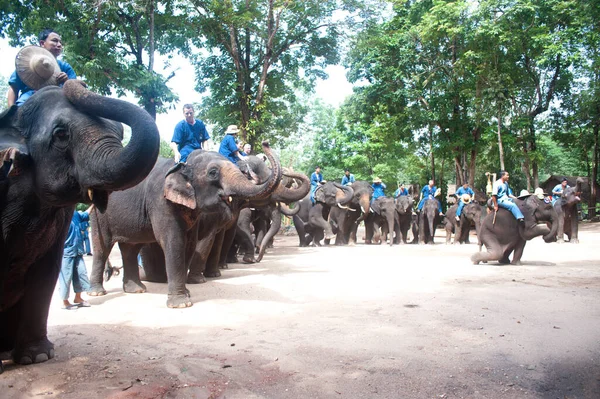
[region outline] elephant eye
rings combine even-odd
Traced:
[[[219,172],[218,168],[214,167],[210,169],[209,170],[207,174],[209,179],[212,180],[218,180],[219,178]]]
[[[70,136],[68,130],[64,128],[60,127],[56,127],[53,131],[52,136],[53,134],[53,144],[59,148],[62,149],[66,149],[69,143]]]

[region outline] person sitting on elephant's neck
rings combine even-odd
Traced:
[[[355,178],[353,174],[350,173],[349,169],[345,169],[345,173],[342,179],[341,184],[344,185],[350,185],[355,182]]]
[[[372,201],[380,197],[384,197],[385,196],[385,192],[386,186],[379,177],[375,177],[373,181],[372,187],[374,190],[372,198]]]
[[[440,216],[444,216],[442,209],[441,202],[435,197],[440,194],[434,184],[434,180],[429,180],[428,185],[424,187],[421,191],[421,198],[417,208],[420,213],[426,200],[433,199],[437,201],[438,207],[438,211]]]
[[[494,211],[497,211],[499,207],[509,210],[516,219],[520,222],[524,222],[524,217],[517,205],[512,200],[516,198],[508,184],[509,177],[509,173],[505,171],[500,171],[500,178],[495,182],[494,182],[492,194],[492,199],[494,206]]]
[[[456,191],[455,195],[457,199],[458,203],[458,207],[456,212],[456,216],[455,218],[458,223],[464,207],[468,203],[463,198],[463,196],[468,195],[469,201],[474,197],[474,192],[469,186],[469,182],[464,182],[462,186]]]
[[[563,177],[560,184],[558,184],[553,188],[552,193],[552,204],[554,205],[556,201],[560,199],[564,190],[571,187],[568,184],[568,180],[564,177]]]
[[[397,198],[401,196],[408,196],[409,194],[408,190],[405,188],[405,184],[404,183],[400,183],[397,190],[394,193],[394,198]]]
[[[248,156],[248,155],[252,155],[252,147],[249,143],[245,143],[243,147],[243,155]]]
[[[51,29],[44,29],[38,36],[40,47],[50,52],[55,60],[47,60],[43,51],[41,52],[34,46],[29,46],[20,51],[16,59],[17,69],[10,77],[8,82],[9,86],[7,93],[7,106],[10,107],[15,104],[19,107],[32,96],[35,92],[44,86],[56,84],[60,86],[69,79],[76,79],[77,77],[72,67],[66,62],[57,59],[63,51],[61,36]],[[54,71],[50,71],[50,76],[46,79],[36,72],[40,63],[42,63],[46,66],[54,67]],[[60,72],[55,75],[56,69],[54,63],[58,65]],[[32,68],[32,62],[37,68]]]
[[[229,125],[225,132],[225,136],[221,142],[219,150],[219,153],[226,157],[235,164],[240,160],[246,158],[241,153],[237,145],[236,141],[239,130],[236,125]]]
[[[66,241],[65,242],[61,268],[59,276],[59,292],[63,302],[63,309],[74,309],[80,307],[90,307],[89,303],[81,297],[81,293],[91,289],[83,256],[85,252],[83,239],[81,233],[81,223],[89,221],[89,214],[95,205],[91,205],[86,211],[82,212],[75,210],[72,217]],[[70,303],[68,298],[70,289],[71,281],[75,294],[74,304]]]
[[[170,145],[174,153],[175,163],[185,163],[190,153],[197,149],[203,149],[207,150],[206,143],[210,138],[204,123],[200,120],[195,118],[193,105],[186,103],[183,107],[184,120],[180,121],[175,127],[172,140]]]
[[[320,166],[316,166],[315,170],[311,175],[310,184],[311,182],[310,199],[313,204],[315,203],[314,197],[314,194],[319,184],[323,182],[323,177],[321,173],[321,169]]]

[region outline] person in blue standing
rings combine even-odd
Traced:
[[[320,166],[316,166],[315,170],[311,175],[310,181],[311,185],[310,195],[310,199],[313,204],[315,203],[314,197],[314,193],[321,182],[323,182],[323,177],[321,173],[321,169]]]
[[[463,197],[465,194],[470,196],[468,201],[474,198],[474,192],[469,186],[469,182],[464,182],[462,186],[455,192],[455,196],[457,197],[458,205],[455,218],[457,222],[459,222],[462,211],[467,202],[463,201]]]
[[[553,188],[552,193],[552,204],[554,205],[557,200],[560,199],[565,188],[571,188],[568,184],[568,180],[564,177],[563,177],[560,184],[558,184]]]
[[[86,265],[83,259],[84,251],[84,247],[81,232],[81,222],[89,222],[89,214],[95,205],[91,205],[87,210],[83,212],[75,210],[72,216],[67,237],[65,242],[61,268],[59,276],[59,293],[63,302],[63,309],[75,309],[81,307],[90,307],[89,303],[81,297],[81,293],[87,291],[91,288],[87,273]],[[69,303],[70,286],[72,282],[75,294],[74,304]]]
[[[350,173],[349,169],[345,169],[344,175],[341,181],[341,184],[344,185],[351,185],[355,182],[355,178],[353,174]]]
[[[420,213],[424,204],[427,199],[436,199],[438,206],[438,211],[440,216],[444,216],[442,209],[441,202],[435,197],[439,194],[435,185],[434,184],[434,180],[429,180],[428,185],[424,187],[421,191],[421,199],[418,205],[417,209]]]
[[[372,198],[373,202],[376,198],[385,196],[385,192],[386,186],[379,177],[375,177],[373,181],[372,187],[374,190]]]
[[[210,138],[204,123],[200,120],[195,118],[193,105],[186,103],[183,107],[184,120],[180,121],[175,127],[172,139],[170,145],[174,153],[175,163],[185,163],[189,155],[193,150],[200,149],[205,149],[206,143]]]
[[[399,184],[398,188],[394,193],[394,198],[397,198],[401,196],[408,196],[409,194],[408,190],[405,188],[405,184],[404,183],[400,183],[402,184]]]
[[[52,75],[50,79],[43,79],[37,74],[32,72],[31,68],[28,68],[30,62],[35,62],[34,57],[39,60],[43,57],[45,52],[38,52],[36,46],[29,46],[23,49],[19,54],[17,60],[17,66],[20,73],[14,72],[10,77],[8,82],[9,86],[7,93],[7,106],[9,107],[15,104],[19,107],[39,89],[46,85],[51,85],[56,84],[61,86],[69,79],[76,79],[77,77],[72,67],[66,62],[57,59],[61,54],[63,50],[61,37],[52,29],[44,29],[38,36],[39,42],[39,46],[52,54],[56,60],[60,71],[56,76]],[[24,63],[21,67],[20,63]]]
[[[492,199],[494,206],[494,211],[497,212],[498,208],[501,207],[510,211],[517,220],[522,223],[524,222],[524,217],[518,206],[512,200],[516,198],[508,184],[509,177],[509,173],[505,171],[500,171],[499,176],[501,177],[493,184]]]
[[[84,245],[84,253],[89,256],[92,256],[90,243],[89,236],[89,221],[82,221],[80,224],[81,231],[83,243]]]
[[[235,164],[237,164],[237,161],[245,158],[241,151],[239,149],[237,143],[237,135],[239,131],[238,127],[235,125],[229,125],[225,131],[225,135],[223,139],[220,144],[219,153],[226,157]]]

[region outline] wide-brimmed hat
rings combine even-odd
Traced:
[[[525,198],[531,196],[532,194],[525,189],[522,189],[518,197],[516,198]]]
[[[468,204],[470,203],[472,199],[470,194],[466,193],[461,196],[461,201],[466,204]]]
[[[434,197],[440,196],[441,194],[441,188],[437,188],[434,194]]]
[[[534,194],[532,194],[536,196],[540,199],[545,199],[543,198],[549,196],[549,194],[543,191],[545,190],[539,187],[534,190]]]
[[[378,177],[376,177],[373,179],[373,183],[380,183],[383,181]]]
[[[239,131],[238,127],[235,125],[230,125],[227,127],[227,131],[226,129],[225,134],[237,134]]]
[[[20,79],[31,89],[37,90],[47,86],[58,85],[56,78],[61,71],[54,55],[44,48],[39,46],[31,46],[23,47],[17,55],[15,62],[16,71]]]

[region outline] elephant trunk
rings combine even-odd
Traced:
[[[263,238],[262,242],[260,244],[259,253],[256,259],[257,263],[261,261],[263,257],[267,247],[270,241],[279,231],[281,227],[281,218],[280,213],[278,207],[274,207],[271,211],[270,217],[271,219],[271,225],[269,229]]]
[[[556,241],[557,232],[558,232],[559,223],[558,219],[559,217],[555,209],[552,206],[551,211],[552,214],[550,220],[551,221],[551,225],[550,232],[543,236],[543,238],[546,243],[550,243]]]
[[[388,225],[388,243],[391,247],[392,246],[394,241],[394,234],[395,214],[396,212],[394,208],[389,212],[386,212],[386,217]]]
[[[280,202],[279,207],[280,205],[280,210],[282,214],[289,217],[293,217],[295,215],[300,211],[300,206],[297,204],[294,208],[290,208],[285,204]]]
[[[370,210],[370,199],[368,194],[363,194],[360,198],[359,202],[362,213],[361,215],[356,221],[357,224],[361,223],[364,220],[368,217]]]
[[[271,175],[268,180],[261,184],[255,184],[251,181],[232,163],[222,169],[222,181],[226,196],[230,195],[253,200],[261,200],[271,195],[281,180],[281,165],[272,152],[267,142],[263,142],[263,150],[271,164]]]
[[[345,204],[351,201],[352,198],[354,193],[353,189],[349,186],[344,186],[338,183],[333,184],[345,194],[340,198],[337,201],[338,204]]]
[[[124,148],[115,136],[108,138],[94,132],[94,126],[90,122],[89,135],[82,138],[82,144],[88,144],[84,153],[85,161],[89,166],[81,175],[81,184],[90,188],[102,187],[103,191],[123,190],[136,185],[145,178],[152,169],[158,156],[160,141],[158,129],[153,119],[145,110],[131,103],[98,95],[87,90],[81,81],[75,80],[68,80],[63,87],[65,96],[76,108],[89,115],[107,119],[123,123],[131,127],[131,139]]]
[[[288,203],[301,200],[309,193],[310,189],[310,181],[306,175],[298,173],[286,173],[284,176],[287,178],[299,180],[301,185],[297,188],[289,188],[282,184],[279,184],[275,190],[271,198],[276,201],[283,201]]]

